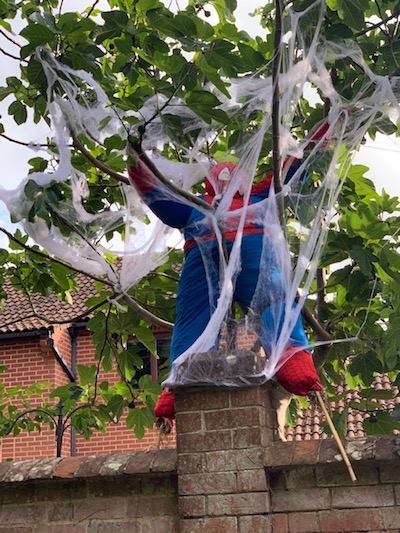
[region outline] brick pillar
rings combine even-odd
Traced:
[[[276,413],[271,407],[270,384],[260,386],[228,389],[223,388],[187,389],[176,391],[176,419],[178,462],[178,482],[180,525],[181,533],[252,533],[260,531],[266,532],[271,529],[268,514],[270,510],[270,499],[263,459],[265,448],[272,441],[276,431]]]

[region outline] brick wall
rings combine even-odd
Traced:
[[[355,484],[351,481],[335,443],[329,439],[317,441],[276,442],[276,424],[271,399],[272,384],[244,389],[190,389],[177,391],[177,450],[143,451],[88,457],[80,457],[0,464],[0,533],[107,533],[392,533],[400,531],[400,459],[394,450],[394,438],[389,436],[350,439],[344,443],[357,476]]]
[[[34,336],[3,340],[0,345],[0,364],[5,365],[8,369],[0,378],[7,388],[22,384],[24,388],[36,381],[48,381],[53,384],[51,388],[69,383],[69,379],[57,360],[48,339],[42,336]],[[176,444],[174,431],[160,441],[158,430],[148,430],[142,440],[136,439],[132,430],[127,430],[123,418],[118,424],[110,425],[105,433],[96,432],[88,442],[79,435],[75,435],[75,454],[81,456],[85,455],[111,453],[119,451],[140,450],[148,450],[156,447],[163,448],[174,448]],[[36,431],[29,433],[23,430],[17,437],[9,436],[1,439],[0,452],[0,460],[19,460],[52,457],[56,455],[55,431],[44,425],[40,433]],[[90,335],[83,327],[77,330],[77,364],[94,364],[94,349]],[[71,362],[71,338],[67,328],[57,328],[52,336],[56,349],[70,368]],[[71,454],[70,434],[68,430],[64,437],[62,455],[67,456]],[[107,373],[101,372],[100,380],[108,380],[113,383],[119,379],[116,372]],[[30,400],[33,407],[43,404],[43,398],[32,396]],[[48,398],[45,390],[44,399]]]
[[[71,458],[21,462],[13,464],[0,463],[0,533],[97,533],[178,533],[177,495],[176,484],[176,462],[175,451],[146,452],[81,458]]]

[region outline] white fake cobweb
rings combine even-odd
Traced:
[[[318,27],[312,37],[300,34],[300,21],[312,10],[320,10],[319,26],[322,21],[322,4],[318,2],[302,13],[289,13],[285,18],[284,41],[281,45],[282,61],[280,79],[280,156],[282,162],[300,160],[300,164],[278,195],[272,185],[269,196],[256,204],[248,205],[252,184],[258,177],[258,167],[269,155],[262,153],[264,139],[271,134],[271,121],[273,88],[269,65],[250,76],[231,81],[227,89],[232,97],[227,98],[210,85],[210,89],[224,102],[220,108],[243,125],[236,145],[231,147],[225,160],[237,161],[237,169],[212,211],[180,196],[155,178],[157,182],[157,201],[174,200],[204,214],[200,230],[215,237],[197,240],[208,282],[211,316],[203,332],[176,359],[165,384],[171,387],[186,384],[248,384],[254,378],[268,381],[291,353],[291,333],[297,321],[314,278],[335,204],[353,152],[358,148],[367,130],[376,119],[386,116],[393,121],[399,120],[400,80],[375,75],[364,62],[359,48],[351,41],[341,44],[321,41]],[[59,156],[58,168],[53,172],[37,172],[29,175],[15,191],[0,190],[0,196],[14,217],[23,221],[25,231],[51,254],[82,271],[103,277],[114,284],[121,296],[168,259],[168,242],[173,230],[152,216],[149,224],[145,217],[147,208],[133,186],[121,184],[124,202],[94,214],[87,211],[82,200],[87,193],[86,178],[71,163],[71,130],[100,142],[115,133],[128,140],[121,120],[125,115],[111,107],[103,90],[88,73],[71,69],[59,63],[46,50],[38,50],[37,57],[46,72],[49,88],[48,103]],[[157,95],[146,102],[139,113],[130,113],[145,122],[154,117],[144,131],[142,147],[161,174],[186,192],[204,179],[215,162],[204,155],[204,146],[217,137],[217,131],[184,104],[184,100]],[[237,360],[227,340],[236,282],[241,271],[242,259],[241,250],[243,234],[250,220],[265,227],[258,283],[248,312],[237,325],[241,342],[235,348],[247,347],[244,342],[256,346],[251,376],[243,374],[241,382],[231,379]],[[72,188],[73,200],[67,204],[54,205],[54,211],[67,219],[74,230],[69,236],[38,218],[27,221],[32,202],[23,192],[29,179],[46,188],[53,181],[63,182]],[[300,99],[309,99],[310,86],[330,103],[326,132],[316,141],[297,139],[292,132]],[[338,93],[332,83],[326,64],[342,57],[350,58],[365,74],[364,84],[351,102]],[[126,239],[116,253],[122,257],[122,267],[118,272],[108,261],[103,237],[121,224],[124,219]],[[193,147],[182,146],[170,134],[161,115],[178,117],[184,133],[193,140]],[[266,306],[272,310],[266,357],[259,355],[260,317]],[[278,207],[282,198],[292,214],[286,232],[282,230]],[[219,347],[227,352],[216,369],[204,355]],[[160,155],[167,146],[174,146],[180,155],[179,163]],[[279,294],[269,291],[276,266],[280,273]],[[229,208],[238,191],[244,199],[244,207],[230,212]],[[236,234],[227,258],[224,252],[224,234]],[[262,114],[261,123],[254,129],[253,114]],[[63,96],[59,96],[53,89],[56,82],[62,86]],[[317,343],[306,343],[299,347],[309,349]],[[283,167],[283,179],[290,166],[286,162]]]

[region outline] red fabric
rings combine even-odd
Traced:
[[[131,184],[135,186],[139,193],[144,193],[149,192],[156,188],[158,184],[156,177],[154,175],[142,161],[141,161],[139,157],[135,166],[128,166],[128,173]]]
[[[277,372],[275,376],[276,378],[283,387],[290,392],[297,395],[306,396],[311,390],[322,390],[322,385],[321,384],[313,362],[311,354],[307,350],[302,350],[291,356]]]
[[[174,393],[164,389],[157,401],[154,412],[157,418],[166,418],[172,420],[175,418],[175,400]]]

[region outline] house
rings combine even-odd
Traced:
[[[8,390],[20,386],[24,389],[35,382],[50,382],[53,388],[75,381],[77,364],[94,364],[94,348],[91,338],[91,334],[86,328],[87,316],[78,322],[74,321],[76,316],[83,315],[87,311],[85,300],[95,292],[92,282],[83,276],[78,276],[78,290],[73,296],[73,304],[58,300],[55,294],[45,297],[38,294],[27,295],[16,289],[8,280],[5,287],[8,297],[0,313],[0,364],[7,368],[0,378]],[[111,453],[118,451],[143,450],[156,446],[167,447],[175,447],[174,434],[165,437],[160,444],[158,430],[148,430],[143,440],[137,440],[132,431],[127,429],[122,419],[118,424],[109,425],[106,433],[95,432],[90,440],[86,440],[80,435],[67,430],[63,440],[62,455],[85,455]],[[55,431],[44,424],[41,431],[23,431],[17,436],[9,436],[1,438],[0,461],[11,459],[18,460],[56,456]],[[101,379],[106,379],[112,383],[119,380],[116,371],[101,375]],[[43,401],[34,394],[30,400],[33,406],[39,406]],[[49,389],[43,389],[44,399],[48,396]]]

